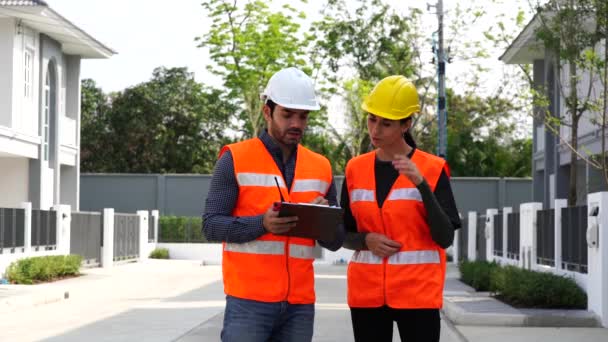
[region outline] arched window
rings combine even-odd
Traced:
[[[54,123],[56,119],[55,107],[56,99],[56,78],[55,63],[51,60],[48,65],[45,77],[44,94],[44,100],[42,118],[42,124],[43,160],[52,163],[54,159],[54,149],[53,149],[55,137],[54,127]]]

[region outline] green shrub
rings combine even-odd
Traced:
[[[149,257],[153,259],[169,259],[169,250],[165,248],[156,248],[150,253]]]
[[[491,275],[491,288],[500,298],[513,305],[518,306],[546,308],[576,308],[585,309],[587,304],[587,297],[585,292],[575,283],[573,279],[544,272],[537,272],[526,270],[513,266],[508,266],[494,269]]]
[[[159,242],[190,242],[203,243],[208,242],[202,232],[202,218],[198,217],[168,216],[161,216],[159,219],[160,234],[159,235]]]
[[[461,261],[460,266],[461,280],[465,283],[476,289],[478,291],[490,291],[490,273],[499,266],[494,262],[491,263],[486,261]]]
[[[24,258],[13,262],[8,266],[6,274],[9,281],[15,284],[31,284],[41,282],[46,282],[51,281],[68,276],[78,275],[80,267],[82,261],[82,257],[78,255],[68,255],[66,256],[61,255],[57,256],[48,256]]]

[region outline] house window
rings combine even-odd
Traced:
[[[49,135],[50,107],[50,103],[51,87],[49,71],[47,70],[45,79],[44,94],[43,127],[42,131],[43,139],[43,160],[47,161],[49,152]]]
[[[32,91],[33,87],[32,84],[33,76],[32,78],[33,70],[33,53],[27,48],[24,52],[24,97],[28,99],[32,97]]]
[[[536,152],[544,151],[545,147],[545,133],[544,126],[541,125],[536,127]]]

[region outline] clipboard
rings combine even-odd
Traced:
[[[279,211],[279,217],[297,216],[298,220],[295,227],[284,233],[276,235],[282,235],[314,239],[320,239],[326,241],[333,241],[336,237],[338,227],[343,221],[343,208],[339,207],[332,207],[324,205],[304,203],[275,202],[273,208]]]

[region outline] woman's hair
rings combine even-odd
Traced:
[[[411,126],[403,135],[403,137],[406,143],[413,148],[417,148],[417,145],[410,132]],[[402,124],[413,118],[409,117],[408,118],[402,119],[400,121],[401,125]]]

